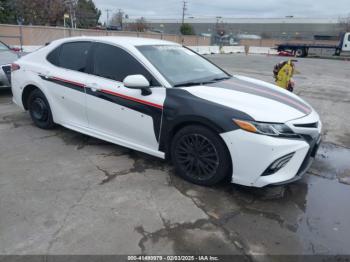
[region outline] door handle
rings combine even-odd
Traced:
[[[91,91],[95,92],[103,90],[100,88],[91,87]]]
[[[103,90],[101,88],[100,89],[96,83],[91,83],[93,84],[89,84],[87,87],[91,89],[91,91],[95,92]]]
[[[53,77],[52,76],[50,72],[51,71],[47,71],[43,74],[42,75],[45,79],[49,79]]]

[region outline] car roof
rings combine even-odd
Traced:
[[[179,45],[178,43],[156,39],[149,38],[135,37],[113,36],[82,36],[78,37],[73,37],[61,39],[56,41],[63,43],[65,42],[78,41],[88,41],[107,42],[118,45],[127,46],[125,45],[132,46],[153,45]]]

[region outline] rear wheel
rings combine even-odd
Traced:
[[[230,173],[231,162],[228,150],[227,150],[226,146],[219,136],[209,129],[201,126],[193,125],[194,126],[189,126],[182,129],[174,136],[171,148],[171,156],[178,175],[191,182],[201,185],[213,185],[223,180]]]
[[[305,57],[307,54],[307,52],[305,48],[300,48],[295,51],[295,55],[298,57]]]
[[[34,89],[30,94],[28,98],[28,107],[30,114],[31,117],[35,125],[43,129],[50,129],[52,128],[56,125],[53,121],[51,110],[48,102],[45,96],[39,89]]]

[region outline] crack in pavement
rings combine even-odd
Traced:
[[[149,232],[144,229],[142,225],[134,227],[135,231],[142,235],[142,237],[139,242],[138,244],[141,250],[142,254],[145,254],[146,250],[145,243],[146,242],[151,238],[153,242],[157,242],[162,238],[168,237],[170,239],[176,238],[179,233],[181,234],[181,231],[189,230],[194,229],[202,229],[202,227],[211,222],[210,219],[200,219],[193,222],[177,223],[171,224],[167,222],[163,224],[164,227],[154,232]]]
[[[102,180],[99,184],[100,185],[102,185],[111,181],[117,177],[119,176],[123,176],[128,174],[131,173],[131,169],[119,171],[117,172],[111,173],[97,165],[96,164],[96,168],[102,172],[103,172],[106,178]]]
[[[106,178],[101,181],[100,185],[102,185],[109,182],[113,180],[117,177],[127,175],[131,173],[144,173],[146,170],[151,169],[155,169],[165,171],[167,166],[166,162],[159,159],[147,157],[145,158],[141,153],[134,151],[130,150],[132,151],[124,154],[123,153],[116,155],[115,154],[114,152],[109,154],[99,154],[105,156],[103,157],[111,156],[117,156],[127,155],[130,159],[134,160],[133,166],[132,167],[128,169],[115,172],[110,172],[104,168],[100,166],[96,165],[96,168],[104,174]]]
[[[169,178],[169,185],[173,186],[176,189],[183,195],[188,198],[191,199],[195,206],[204,212],[208,217],[207,222],[211,222],[214,225],[221,229],[225,236],[231,243],[233,245],[239,250],[240,250],[248,261],[252,261],[252,258],[248,255],[249,248],[247,244],[245,244],[238,232],[235,231],[231,232],[225,227],[225,222],[224,224],[225,219],[221,219],[215,216],[209,212],[201,205],[196,201],[196,198],[187,194],[173,182],[172,175],[173,174],[168,174]],[[233,216],[232,217],[237,215],[237,213],[231,213],[226,216],[226,220],[228,217]],[[201,221],[203,220],[198,220]]]
[[[18,114],[14,114],[16,115],[11,115],[3,116],[1,120],[0,119],[0,124],[8,124],[13,126],[8,129],[14,129],[25,126],[33,126],[33,123],[23,123],[20,121],[24,119],[21,119],[22,115],[18,118]]]
[[[48,253],[45,255],[49,255],[51,249],[55,242],[58,240],[59,234],[62,231],[66,224],[68,218],[71,214],[72,210],[79,205],[79,204],[83,199],[89,190],[91,186],[89,183],[88,186],[83,189],[82,192],[82,193],[74,203],[69,207],[65,216],[64,217],[60,227],[54,232],[52,236],[50,241],[49,241],[46,253]]]

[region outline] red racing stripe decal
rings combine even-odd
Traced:
[[[161,105],[150,102],[136,98],[128,96],[108,90],[102,89],[101,92],[112,95],[116,96],[129,100],[139,103],[147,105],[163,110],[163,106]],[[52,80],[60,81],[66,83],[71,84],[82,88],[86,88],[84,84],[73,81],[72,81],[57,77],[51,77]]]
[[[136,98],[128,96],[122,94],[107,90],[103,89],[102,88],[101,92],[115,96],[116,96],[129,100],[139,103],[147,105],[158,108],[159,109],[163,110],[163,106],[161,105],[150,102]]]
[[[82,88],[86,87],[85,86],[84,84],[68,80],[57,77],[51,77],[52,80],[60,81],[63,82],[74,85],[78,86]]]

